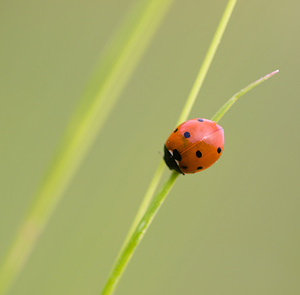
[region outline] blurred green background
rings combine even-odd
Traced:
[[[198,117],[210,118],[229,97],[244,86],[273,70],[280,69],[280,73],[244,96],[220,122],[225,131],[225,150],[219,161],[211,168],[195,175],[180,177],[136,252],[119,285],[116,294],[204,294],[208,295],[257,294],[300,294],[299,181],[299,114],[300,104],[299,95],[300,37],[299,1],[238,1],[223,39],[190,118]],[[16,295],[34,295],[99,294],[115,258],[161,157],[163,144],[177,120],[227,2],[223,0],[214,1],[176,0],[172,7],[84,162],[51,219],[34,252],[10,293]],[[98,58],[109,39],[134,2],[126,0],[100,1],[8,1],[0,0],[0,124],[1,128],[0,149],[0,261],[2,261],[19,225],[31,204],[33,195],[53,154],[68,120],[82,93]]]

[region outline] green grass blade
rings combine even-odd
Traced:
[[[233,10],[236,0],[230,0],[228,3],[211,44],[205,57],[202,65],[197,76],[179,119],[177,125],[181,122],[186,120],[190,112],[204,80],[220,42]],[[162,160],[159,165],[154,174],[153,178],[145,195],[141,205],[133,222],[127,235],[122,248],[121,251],[125,245],[132,234],[140,219],[146,211],[157,188],[162,176],[165,165]]]
[[[160,181],[165,167],[165,164],[162,160],[154,174],[153,178],[145,195],[141,205],[127,235],[114,264],[105,286],[102,294],[107,295],[111,294],[115,288],[120,278],[132,255],[134,250],[138,243],[136,243],[134,247],[128,247],[135,235],[137,230],[143,222],[145,215],[147,215],[152,205],[149,206],[150,202],[151,204],[161,197],[165,198],[167,194],[163,195],[157,194],[152,203],[151,201]],[[229,0],[222,17],[215,34],[196,79],[187,100],[179,119],[179,123],[187,119],[190,112],[202,85],[212,61],[222,37],[236,3],[236,0]],[[177,178],[177,173],[173,172],[169,180],[170,181]],[[143,229],[146,231],[150,223]],[[139,242],[144,234],[143,232],[138,241]],[[130,255],[124,252],[132,251]],[[163,186],[162,191],[166,191]],[[164,185],[168,185],[168,181],[167,183]]]
[[[279,70],[278,70],[271,72],[272,73],[266,75],[252,83],[247,86],[239,91],[230,98],[217,112],[212,118],[211,120],[217,122],[223,117],[223,116],[230,108],[236,101],[236,100],[249,91],[261,83],[265,81],[271,77],[279,72]]]
[[[228,23],[231,16],[237,0],[230,0],[227,5],[220,22],[218,26],[212,41],[205,57],[202,65],[192,88],[176,125],[178,125],[187,120],[190,113],[194,104],[198,94],[203,83],[216,52]]]
[[[137,225],[145,213],[151,201],[159,183],[163,173],[165,166],[165,161],[161,160],[156,171],[155,172],[148,189],[140,206],[140,208],[137,213],[132,224],[123,244],[120,251],[118,256],[120,256],[125,247],[133,233]]]
[[[156,195],[148,207],[145,213],[141,219],[137,224],[130,238],[125,241],[128,241],[124,244],[107,282],[103,291],[101,295],[110,295],[114,290],[118,282],[134,252],[139,243],[145,234],[157,212],[173,186],[176,180],[179,175],[180,174],[176,172],[172,172],[167,182],[163,184],[161,189]],[[225,113],[233,104],[237,99],[250,90],[275,74],[279,72],[277,70],[263,77],[244,88],[227,101],[224,105],[216,114],[212,119],[212,120],[216,121],[220,120]]]
[[[129,15],[121,25],[119,30],[112,39],[84,96],[80,105],[73,115],[50,167],[34,199],[34,203],[20,228],[14,241],[0,269],[0,295],[5,294],[10,288],[26,262],[45,226],[73,176],[83,160],[95,138],[116,102],[121,92],[128,81],[170,6],[173,0],[144,0],[137,3]]]
[[[104,295],[109,295],[113,293],[124,271],[136,248],[139,243],[145,234],[152,221],[166,197],[170,191],[173,185],[179,174],[176,172],[172,172],[169,178],[158,193],[151,203],[146,213],[142,218],[138,224],[130,239],[124,248],[122,254],[121,259],[117,261],[113,271],[110,276],[101,294]]]

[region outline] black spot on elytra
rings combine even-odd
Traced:
[[[189,138],[190,137],[190,133],[189,132],[185,132],[184,135],[185,138]]]
[[[222,148],[218,147],[217,152],[220,153],[221,153],[221,149]]]
[[[181,161],[181,158],[182,160],[180,153],[176,150],[178,149],[174,149],[173,152],[173,158],[176,160]]]
[[[178,129],[177,127],[174,131],[175,134],[178,130]]]
[[[200,170],[204,168],[200,166],[201,167],[197,167],[197,170]]]
[[[196,151],[196,155],[199,159],[200,158],[202,157],[202,153],[198,150]]]
[[[203,119],[198,119],[199,122],[203,122]]]
[[[180,167],[183,169],[187,169],[189,167],[185,166]]]

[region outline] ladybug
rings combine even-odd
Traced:
[[[172,170],[174,170],[182,174],[187,174],[199,172],[209,167],[218,160],[223,151],[224,143],[224,132],[223,128],[213,121],[200,118],[196,118],[187,121],[178,126],[172,133],[167,140],[164,146],[164,159],[168,167]]]

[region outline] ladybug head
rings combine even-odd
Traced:
[[[165,162],[169,168],[169,169],[174,170],[184,175],[184,174],[180,169],[177,163],[175,162],[177,161],[174,156],[174,153],[173,153],[167,149],[165,145],[164,146],[164,160]]]

